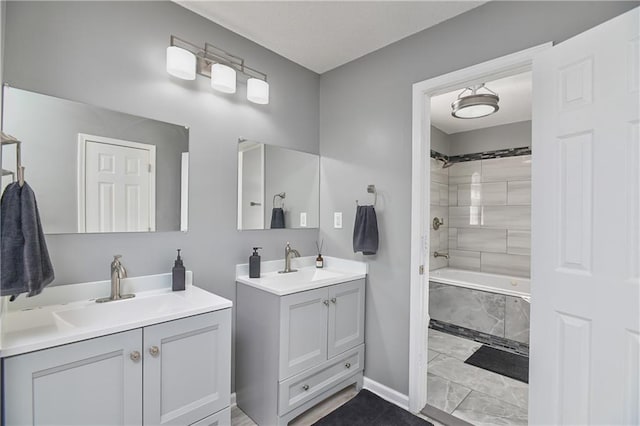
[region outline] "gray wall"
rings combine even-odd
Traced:
[[[22,161],[28,168],[27,179],[37,196],[43,229],[46,234],[78,233],[78,193],[77,188],[78,176],[78,134],[80,133],[156,145],[156,229],[160,231],[180,231],[181,173],[181,154],[188,151],[189,131],[183,126],[132,115],[19,89],[8,87],[4,92],[5,100],[2,124],[5,131],[27,142],[22,146]],[[15,155],[4,157],[3,165],[6,169],[15,170]],[[12,178],[6,176],[2,184],[8,184]]]
[[[450,155],[450,146],[449,135],[434,126],[431,126],[431,149],[445,155]]]
[[[47,238],[58,284],[107,279],[112,254],[123,254],[123,262],[132,276],[170,272],[177,247],[183,249],[185,266],[194,271],[195,284],[228,298],[235,299],[234,264],[247,262],[253,246],[263,246],[263,260],[280,259],[286,240],[303,255],[314,255],[318,230],[236,231],[237,140],[240,136],[310,152],[318,153],[319,76],[171,2],[146,2],[8,2],[7,9],[5,52],[5,80],[14,86],[128,113],[190,126],[190,212],[188,233],[84,235],[52,235]],[[246,85],[239,84],[238,93],[230,96],[213,92],[207,79],[198,76],[196,81],[186,82],[172,78],[165,72],[165,54],[171,33],[198,44],[210,42],[246,59],[247,64],[269,74],[271,103],[264,107],[246,101]]]
[[[410,221],[411,167],[411,128],[412,84],[421,81],[549,41],[562,41],[638,5],[631,2],[490,2],[471,11],[384,48],[322,75],[320,83],[321,221],[321,235],[325,240],[325,251],[336,256],[363,260],[363,255],[352,253],[352,235],[355,206],[354,200],[366,198],[366,184],[375,184],[380,192],[377,209],[380,234],[380,249],[377,255],[365,257],[369,262],[370,272],[367,291],[366,324],[367,359],[365,369],[367,376],[404,394],[408,394],[409,358]],[[333,211],[343,211],[344,229],[333,229]]]
[[[490,151],[510,148],[525,147],[531,146],[531,121],[523,121],[514,123],[452,134],[447,136],[450,143],[450,151],[449,155],[459,155]]]

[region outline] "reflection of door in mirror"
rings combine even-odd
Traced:
[[[78,135],[79,148],[78,177],[79,191],[78,232],[136,232],[155,231],[155,164],[156,158],[154,145],[83,134]]]
[[[248,141],[244,141],[239,144],[238,159],[238,177],[239,181],[238,190],[238,229],[264,229],[264,145]]]

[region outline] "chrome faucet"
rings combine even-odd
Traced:
[[[438,251],[434,251],[434,258],[443,257],[446,259],[449,259],[449,254],[447,253],[439,253]]]
[[[294,257],[300,257],[300,255],[298,251],[290,247],[290,243],[288,241],[285,247],[285,267],[283,271],[279,271],[279,273],[286,273],[295,272],[298,270],[294,269],[291,269],[291,258]]]
[[[135,294],[130,294],[120,295],[120,289],[121,279],[126,278],[127,274],[126,270],[120,261],[121,255],[114,255],[114,259],[111,264],[111,293],[110,297],[100,298],[96,300],[97,303],[101,303],[123,299],[126,299],[135,297]]]

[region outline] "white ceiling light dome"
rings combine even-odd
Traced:
[[[481,84],[466,88],[458,95],[458,97],[451,105],[452,110],[451,115],[457,118],[466,119],[481,118],[493,114],[499,110],[499,95],[483,85]],[[490,93],[478,93],[482,88]],[[468,91],[470,93],[465,95]]]
[[[167,48],[166,61],[166,71],[171,75],[186,80],[194,80],[196,77],[196,58],[194,54],[185,49],[175,46],[171,46]]]
[[[211,85],[213,89],[225,93],[236,93],[236,71],[229,66],[219,63],[214,63],[211,67]]]
[[[248,100],[257,104],[269,104],[269,84],[264,80],[256,78],[249,78],[247,81],[247,98]]]

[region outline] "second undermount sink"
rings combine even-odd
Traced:
[[[312,268],[303,268],[294,272],[284,273],[272,273],[264,274],[264,278],[268,280],[275,280],[308,281],[318,281],[336,278],[342,275],[341,273],[324,269]]]
[[[107,303],[99,304],[93,303],[86,306],[54,312],[53,315],[58,319],[74,327],[92,327],[107,324],[115,318],[121,323],[133,322],[137,320],[143,315],[163,315],[182,310],[191,306],[189,302],[178,296],[172,293],[167,294],[155,295],[146,297],[118,300]]]

